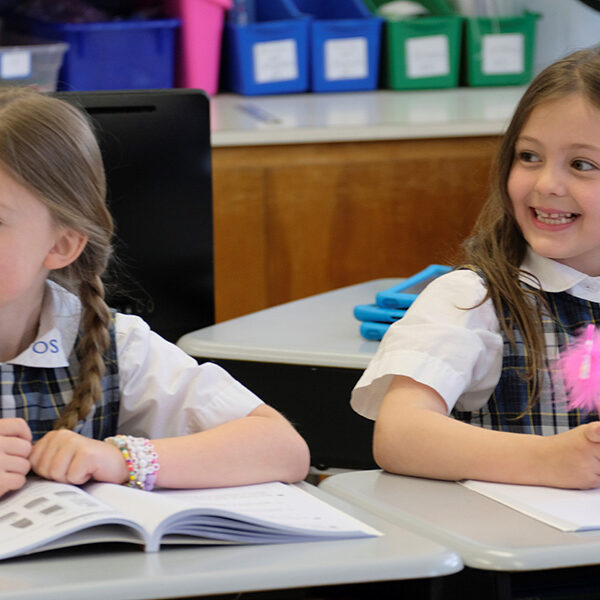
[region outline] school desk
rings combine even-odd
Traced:
[[[378,347],[378,342],[365,340],[359,333],[360,322],[353,317],[354,305],[375,302],[375,294],[399,283],[399,279],[379,279],[346,287],[277,306],[210,326],[184,335],[178,342],[179,347],[200,361],[210,360],[221,365],[240,381],[289,418],[308,442],[311,450],[312,464],[319,468],[375,468],[371,451],[372,423],[353,412],[349,407],[350,392]]]
[[[456,553],[419,535],[384,520],[306,483],[300,483],[304,489],[383,532],[384,536],[354,540],[262,545],[206,546],[166,548],[156,553],[146,553],[129,544],[81,546],[68,550],[47,552],[0,562],[0,600],[120,600],[176,598],[275,590],[286,590],[367,582],[388,582],[406,580],[424,579],[423,584],[461,570],[462,563]]]
[[[594,591],[597,595],[585,598],[598,597],[600,590],[600,531],[581,533],[563,532],[470,490],[458,483],[395,475],[376,470],[331,475],[320,484],[321,488],[393,522],[408,528],[457,551],[468,568],[462,573],[464,581],[470,576],[470,583],[473,587],[473,597],[477,597],[476,582],[486,588],[486,598],[511,598],[523,593],[533,596],[549,589],[566,591],[566,598],[576,598],[577,590]]]

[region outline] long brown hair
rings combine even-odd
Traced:
[[[101,154],[92,129],[84,114],[64,101],[26,89],[17,88],[0,91],[0,164],[13,178],[32,192],[49,210],[56,223],[67,226],[85,234],[89,240],[78,259],[66,267],[51,273],[52,278],[77,295],[81,299],[83,332],[77,348],[80,357],[79,378],[71,401],[55,423],[55,428],[73,428],[79,419],[85,418],[102,393],[101,380],[105,370],[103,355],[109,344],[110,312],[104,300],[104,286],[101,278],[110,257],[113,222],[105,204],[106,184]]]
[[[490,194],[476,222],[471,235],[464,244],[465,261],[482,272],[486,280],[488,291],[487,297],[492,299],[502,327],[510,342],[515,345],[513,327],[518,327],[526,350],[526,378],[529,382],[530,396],[530,405],[538,401],[540,391],[540,376],[545,364],[545,346],[542,329],[541,318],[545,305],[543,297],[538,291],[525,289],[519,285],[520,267],[526,252],[527,244],[516,222],[507,189],[508,178],[515,158],[515,144],[532,111],[540,104],[567,96],[576,92],[581,94],[594,106],[600,108],[600,46],[576,52],[550,65],[535,78],[522,97],[503,138],[493,166]]]

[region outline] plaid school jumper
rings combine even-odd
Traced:
[[[551,314],[543,316],[543,325],[546,347],[546,367],[543,374],[540,401],[531,408],[527,408],[528,394],[527,383],[519,374],[525,372],[525,349],[519,331],[514,331],[516,347],[512,346],[503,331],[503,356],[501,377],[491,397],[482,409],[475,411],[464,411],[454,410],[452,414],[457,419],[490,429],[521,433],[533,433],[543,435],[550,435],[566,431],[580,424],[598,420],[597,412],[585,413],[575,410],[567,411],[567,395],[562,377],[553,363],[568,342],[589,323],[600,324],[600,304],[575,297],[565,292],[555,293],[544,292]]]
[[[69,357],[69,367],[48,368],[6,364],[0,364],[0,390],[1,406],[0,417],[21,417],[27,421],[32,432],[34,441],[40,439],[44,434],[53,429],[54,422],[72,397],[72,391],[78,381],[79,359],[76,350],[77,342]],[[111,342],[104,358],[106,369],[102,382],[103,396],[84,421],[79,422],[74,429],[77,433],[100,440],[116,434],[120,399],[117,356],[114,321],[114,314],[109,329]],[[82,336],[79,331],[77,341]]]

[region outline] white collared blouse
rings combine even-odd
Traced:
[[[175,345],[159,337],[140,317],[117,313],[115,323],[119,376],[120,402],[118,432],[152,438],[175,436],[206,430],[228,421],[245,416],[263,402],[218,366],[211,363],[199,364]],[[22,353],[7,363],[35,367],[66,367],[78,332],[81,310],[80,299],[55,283],[48,281],[36,340]],[[11,400],[2,396],[4,417],[10,416]]]
[[[500,379],[502,364],[503,340],[498,319],[490,299],[477,306],[485,296],[486,289],[480,276],[471,270],[456,270],[439,277],[421,292],[403,318],[392,325],[381,342],[375,355],[352,391],[351,405],[356,412],[370,419],[376,418],[383,398],[393,377],[397,375],[407,376],[436,390],[444,400],[449,414],[455,406],[462,411],[478,410],[485,405]],[[595,302],[600,302],[600,277],[590,277],[556,261],[540,256],[529,249],[522,265],[522,280],[537,288],[537,283],[527,273],[535,275],[546,292],[567,292],[575,296]]]

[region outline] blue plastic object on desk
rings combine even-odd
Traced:
[[[423,270],[408,278],[399,284],[381,292],[376,295],[376,304],[382,307],[407,309],[423,289],[434,279],[450,271],[452,267],[436,264],[431,264]]]
[[[376,294],[376,303],[355,305],[353,313],[355,318],[361,322],[360,329],[361,335],[368,340],[381,340],[391,324],[403,317],[409,307],[423,289],[434,279],[450,271],[451,267],[437,264],[433,264],[394,286]]]
[[[381,340],[383,336],[391,324],[390,323],[372,322],[367,321],[361,323],[360,328],[360,332],[363,337],[368,340],[378,341]]]
[[[354,309],[354,314],[355,318],[361,321],[372,321],[380,323],[392,323],[404,316],[406,309],[387,308],[381,307],[374,303],[372,304],[366,304],[356,305]]]

